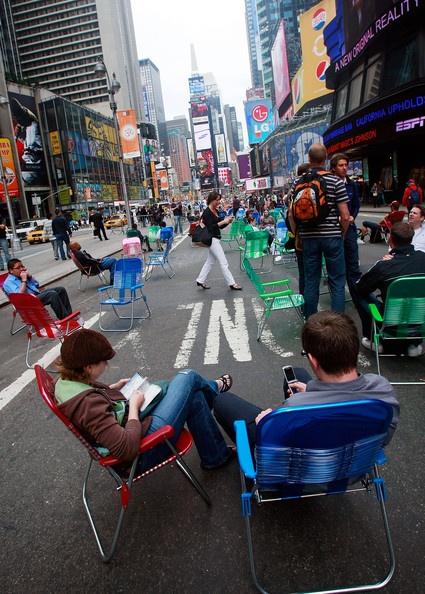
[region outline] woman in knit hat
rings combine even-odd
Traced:
[[[128,401],[120,391],[129,379],[122,379],[110,385],[103,384],[97,381],[116,353],[104,335],[93,330],[83,329],[66,337],[62,345],[58,365],[60,377],[55,386],[55,396],[61,410],[91,442],[106,449],[111,454],[130,464],[138,454],[140,439],[146,434],[151,434],[168,423],[174,427],[175,433],[172,441],[176,441],[183,427],[187,423],[201,459],[201,466],[207,470],[223,466],[230,458],[232,454],[226,444],[211,412],[214,403],[219,394],[227,392],[233,383],[228,373],[213,381],[205,379],[193,370],[182,370],[169,382],[159,382],[162,388],[162,394],[149,416],[144,418],[140,411],[145,398],[142,392],[136,390]],[[142,472],[170,455],[167,445],[160,445],[140,456],[137,471]]]

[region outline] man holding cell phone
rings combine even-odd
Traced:
[[[283,367],[284,381],[284,402],[280,406],[295,406],[334,403],[364,399],[376,399],[389,403],[393,408],[393,417],[385,443],[391,440],[399,418],[399,405],[393,387],[384,377],[376,374],[360,374],[357,369],[357,361],[359,350],[359,339],[357,329],[352,319],[347,315],[329,311],[323,311],[309,317],[303,328],[302,335],[302,344],[315,378],[304,368],[287,366]],[[272,408],[263,409],[231,393],[219,395],[214,404],[215,418],[234,442],[235,438],[233,426],[235,420],[242,419],[247,422],[251,448],[255,446],[255,427],[263,417],[272,412]]]

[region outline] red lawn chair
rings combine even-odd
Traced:
[[[82,328],[82,325],[76,320],[80,315],[80,311],[76,311],[61,320],[54,320],[47,309],[39,299],[33,295],[22,293],[14,293],[9,295],[9,300],[27,327],[27,332],[28,340],[26,356],[26,364],[30,369],[32,366],[29,361],[29,355],[32,344],[32,337],[36,336],[42,339],[58,340],[62,342],[64,337]]]
[[[21,325],[21,326],[16,329],[14,329],[17,314],[16,310],[12,305],[12,323],[10,329],[10,335],[14,335],[25,328],[26,324]],[[9,299],[9,296],[3,288],[4,283],[9,273],[7,272],[3,272],[5,273],[0,273],[0,287],[3,291],[7,298]]]
[[[45,402],[50,409],[78,439],[83,446],[87,448],[90,458],[83,485],[83,503],[103,561],[106,562],[110,561],[115,551],[125,512],[128,506],[133,484],[137,481],[174,461],[208,505],[211,505],[210,498],[185,462],[182,457],[193,445],[192,435],[184,428],[174,446],[169,440],[174,434],[173,426],[167,425],[141,440],[139,454],[132,463],[129,474],[122,477],[117,468],[122,462],[112,455],[102,456],[96,448],[88,442],[68,418],[59,410],[54,397],[54,380],[40,365],[34,367],[39,390]],[[109,552],[105,552],[89,506],[87,494],[87,485],[93,461],[98,463],[102,467],[106,469],[117,485],[116,490],[120,492],[120,498],[121,508]],[[136,467],[139,456],[145,452],[162,443],[166,443],[170,450],[170,457],[140,475],[135,476]]]

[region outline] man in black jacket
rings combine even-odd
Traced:
[[[101,242],[102,240],[101,234],[103,233],[104,239],[108,240],[105,229],[103,220],[103,216],[101,210],[98,209],[91,217],[91,220],[93,223],[95,233],[99,238]]]
[[[86,268],[90,268],[96,275],[100,271],[109,270],[110,278],[110,284],[113,285],[114,281],[114,275],[116,262],[116,258],[107,256],[101,259],[97,259],[93,257],[87,252],[81,249],[81,245],[77,242],[70,242],[70,249],[73,253],[81,265]]]
[[[70,241],[69,236],[69,228],[68,223],[65,217],[59,209],[55,209],[55,217],[52,222],[52,232],[58,247],[62,260],[66,260],[69,250],[69,245]],[[66,247],[64,251],[64,242]],[[54,259],[58,259],[56,255]]]
[[[361,342],[364,348],[372,349],[371,341],[372,319],[368,307],[368,303],[375,303],[380,311],[383,311],[388,288],[391,282],[401,277],[425,275],[425,252],[416,251],[411,243],[414,233],[409,224],[400,222],[392,226],[389,237],[390,252],[368,270],[357,282],[356,287],[359,297],[359,303],[355,302],[362,324],[363,337]],[[413,342],[408,347],[408,356],[416,356],[422,354],[422,345]],[[377,298],[372,292],[379,290],[381,299]]]

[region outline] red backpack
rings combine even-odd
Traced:
[[[301,176],[295,186],[292,193],[292,202],[291,206],[293,217],[297,225],[304,227],[315,226],[324,221],[329,214],[330,208],[327,199],[327,192],[326,183],[323,176],[327,171],[308,171]]]

